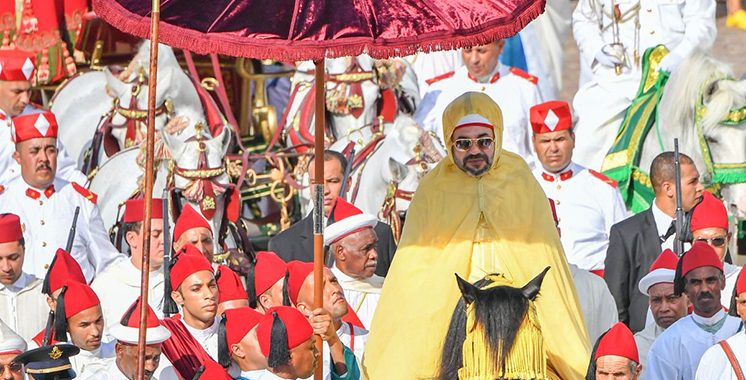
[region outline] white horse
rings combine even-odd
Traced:
[[[659,107],[658,121],[660,125],[660,140],[654,127],[644,142],[640,168],[648,169],[654,157],[664,150],[673,151],[673,138],[678,138],[681,152],[685,153],[693,159],[704,183],[719,182],[721,170],[728,167],[741,173],[740,178],[722,183],[722,194],[732,213],[740,219],[746,219],[746,107],[746,80],[736,80],[730,66],[698,51],[684,61],[672,75],[666,85]]]
[[[144,137],[145,131],[148,89],[150,43],[146,40],[140,47],[136,56],[122,73],[114,74],[108,66],[101,71],[92,71],[81,74],[64,83],[57,91],[52,100],[51,110],[55,113],[59,126],[59,137],[72,158],[76,160],[82,169],[86,152],[91,146],[94,135],[101,122],[110,114],[111,137],[115,140],[109,144],[110,152],[138,144]],[[190,79],[182,70],[171,48],[165,45],[159,44],[159,58],[156,101],[157,110],[156,129],[160,130],[167,122],[169,118],[186,114],[203,114],[203,109],[199,97]],[[103,163],[108,157],[106,149],[99,150],[98,163]],[[127,121],[133,125],[128,137]]]

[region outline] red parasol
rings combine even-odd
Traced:
[[[93,0],[94,11],[107,22],[122,30],[140,37],[151,39],[151,76],[156,74],[157,42],[202,54],[219,54],[286,61],[315,60],[316,83],[322,84],[324,80],[324,58],[368,54],[375,58],[410,55],[419,51],[446,50],[467,46],[481,45],[512,36],[544,11],[545,0],[237,0],[152,0],[152,4],[142,0]],[[147,305],[147,279],[152,178],[153,125],[155,105],[155,78],[150,78],[145,190],[146,220],[144,226],[142,291],[143,305]],[[323,160],[315,160],[315,177],[312,182],[317,196],[314,200],[314,248],[315,280],[314,299],[316,307],[322,307],[323,229]],[[323,156],[325,85],[316,85],[315,156]],[[141,327],[138,361],[138,379],[143,377],[145,329]],[[319,364],[315,378],[322,379],[321,368]],[[317,338],[317,347],[321,351],[321,340]]]

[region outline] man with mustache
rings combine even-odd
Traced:
[[[646,379],[694,379],[697,367],[706,350],[719,342],[732,336],[740,330],[742,323],[740,319],[726,314],[721,304],[721,292],[725,286],[725,279],[722,262],[713,249],[704,242],[695,242],[679,261],[674,282],[674,294],[686,293],[693,306],[693,313],[680,319],[672,325],[655,340],[649,352]]]
[[[4,191],[0,196],[0,212],[9,212],[18,215],[21,220],[26,246],[26,254],[23,270],[39,278],[44,276],[57,248],[66,246],[70,229],[77,208],[79,212],[71,253],[80,266],[88,283],[96,274],[101,273],[107,266],[123,257],[111,243],[96,204],[97,196],[75,182],[69,182],[56,176],[58,149],[56,145],[58,126],[55,116],[49,111],[18,116],[13,119],[12,136],[15,143],[14,159],[21,165],[21,176],[4,185]]]
[[[546,371],[547,376],[571,380],[584,378],[587,368],[590,345],[572,277],[552,217],[548,200],[523,158],[503,149],[503,115],[501,109],[490,96],[480,92],[467,92],[454,100],[443,112],[442,123],[448,155],[421,182],[410,206],[399,249],[383,288],[370,329],[371,333],[366,344],[363,367],[366,377],[374,379],[400,379],[433,378],[438,370],[441,345],[449,326],[451,312],[461,296],[454,273],[472,283],[490,273],[501,273],[515,284],[527,283],[547,267],[551,267],[542,284],[541,296],[536,300],[537,316],[544,339],[546,362],[539,368],[527,363],[523,371]],[[481,368],[488,377],[501,377],[487,368]]]
[[[38,107],[30,102],[31,88],[31,81],[35,72],[35,59],[30,53],[17,50],[0,49],[0,95],[0,184],[6,184],[22,175],[20,165],[12,158],[15,147],[11,134],[11,119],[17,116],[41,111]],[[58,151],[58,173],[60,177],[71,182],[85,183],[87,177],[77,169],[75,161],[69,158],[59,139],[56,143]]]
[[[627,212],[615,182],[602,174],[579,165],[572,161],[575,138],[573,130],[572,116],[569,105],[563,101],[551,101],[531,107],[530,119],[533,132],[532,143],[540,164],[533,172],[535,177],[548,197],[554,200],[558,217],[561,240],[568,263],[603,277],[604,271],[604,264],[611,226],[627,217]],[[606,331],[608,325],[600,331]]]

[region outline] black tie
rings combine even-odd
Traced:
[[[668,229],[664,235],[660,236],[661,242],[662,243],[663,243],[671,236],[676,232],[676,227],[675,220],[672,220],[672,221]]]

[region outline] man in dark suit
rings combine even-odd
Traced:
[[[628,325],[633,332],[641,331],[645,325],[649,298],[638,290],[638,281],[647,274],[651,265],[664,248],[673,248],[675,227],[674,222],[676,201],[675,194],[674,152],[664,152],[657,156],[651,164],[650,177],[655,195],[653,205],[647,210],[611,226],[609,245],[605,260],[605,279],[617,305],[620,321]],[[681,172],[682,208],[686,212],[692,209],[702,195],[703,187],[699,181],[699,174],[692,160],[684,154],[680,154]]]
[[[268,250],[275,252],[287,262],[294,260],[313,262],[313,226],[312,213],[301,220],[272,238],[269,242]],[[342,193],[342,181],[347,163],[346,158],[339,152],[327,150],[324,154],[324,214],[328,217],[334,199]],[[378,241],[376,248],[378,255],[378,261],[375,274],[385,278],[396,250],[393,234],[389,225],[379,221],[374,228]],[[309,175],[313,177],[314,173],[313,159],[309,164]],[[344,192],[345,194],[349,189],[349,178]]]

